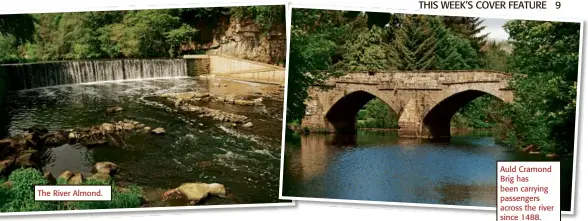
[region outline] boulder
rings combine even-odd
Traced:
[[[100,130],[107,132],[110,132],[114,130],[114,125],[107,123],[102,123],[104,124],[100,125]]]
[[[1,139],[0,142],[0,148],[9,147],[13,145],[13,140],[10,138],[4,138],[6,139]]]
[[[546,157],[550,159],[555,159],[559,158],[559,155],[555,153],[550,153],[546,154]]]
[[[13,147],[13,143],[11,139],[7,138],[7,139],[0,140],[0,159],[7,156],[11,155],[15,152],[15,148]]]
[[[68,138],[67,138],[59,132],[52,132],[54,133],[49,133],[45,134],[42,138],[44,140],[44,144],[46,145],[53,146],[59,146],[67,143],[68,142]]]
[[[122,127],[124,128],[122,129],[129,131],[134,129],[135,127],[136,126],[132,123],[124,123]]]
[[[243,123],[242,127],[247,128],[251,127],[254,125],[250,122],[248,122],[244,124]]]
[[[142,124],[140,123],[135,126],[137,130],[138,129],[141,129],[145,127],[145,124]]]
[[[88,178],[88,180],[93,180],[100,181],[108,183],[111,181],[112,177],[110,175],[106,173],[99,172],[95,174]]]
[[[110,107],[106,108],[106,112],[108,113],[112,113],[117,112],[124,110],[123,108],[118,106],[113,106],[115,107]]]
[[[144,127],[143,129],[146,131],[150,131],[152,129],[149,127]]]
[[[164,134],[165,132],[165,130],[163,128],[159,127],[154,129],[151,131],[151,132],[155,134]]]
[[[246,106],[250,106],[254,105],[254,102],[252,101],[250,101],[237,99],[235,101],[234,99],[234,104]]]
[[[14,161],[13,157],[8,159],[2,160],[0,162],[0,175],[6,173],[7,176],[10,172],[12,171],[10,171],[13,165]]]
[[[119,166],[111,162],[97,162],[94,167],[94,170],[98,172],[99,173],[103,173],[107,174],[112,175],[118,172],[119,170]]]
[[[186,197],[176,188],[177,189],[172,189],[165,191],[162,195],[162,200],[164,201],[176,199],[181,199]]]
[[[78,138],[78,134],[74,132],[70,132],[68,135],[68,138],[71,140],[77,139]]]
[[[536,151],[536,146],[532,144],[529,145],[522,149],[523,152],[527,152]]]
[[[176,189],[182,194],[182,195],[186,197],[186,199],[192,203],[196,203],[209,196],[209,188],[208,184],[204,183],[185,183]]]
[[[89,139],[81,142],[82,145],[88,147],[93,147],[106,144],[108,143],[108,140],[102,139],[95,140],[93,139]]]
[[[260,98],[254,99],[253,101],[256,106],[260,106],[263,105],[263,100],[260,96]]]
[[[537,155],[541,153],[537,151],[530,151],[529,154],[533,155]]]
[[[209,194],[221,197],[226,197],[226,190],[223,184],[215,183],[210,183],[212,184],[208,184],[209,190]]]
[[[21,152],[20,156],[16,159],[16,165],[19,167],[36,167],[37,165],[37,163],[36,163],[39,159],[39,152],[36,150],[26,150],[22,152]]]
[[[40,134],[36,132],[30,133],[28,132],[23,135],[24,141],[28,147],[32,147],[36,149],[39,147],[41,147],[43,143],[43,141]]]
[[[83,182],[84,178],[82,174],[81,173],[77,173],[71,177],[68,182],[68,184],[73,185],[81,185]]]
[[[56,183],[56,179],[50,172],[46,172],[44,173],[44,177],[49,183],[50,184],[54,184]]]
[[[68,170],[69,171],[64,171],[57,179],[57,180],[61,180],[65,182],[69,181],[69,180],[73,175],[73,173],[72,172]]]

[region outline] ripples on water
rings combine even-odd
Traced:
[[[512,152],[497,144],[492,137],[483,137],[463,135],[452,137],[451,141],[441,142],[434,142],[423,140],[398,138],[396,132],[359,131],[357,135],[313,134],[299,137],[288,137],[285,154],[284,171],[284,184],[283,189],[286,196],[377,201],[494,207],[496,203],[496,160],[546,160],[542,157]],[[571,161],[565,161],[562,165],[570,170],[562,173],[562,209],[569,210],[571,184]]]
[[[45,154],[51,159],[44,169],[56,176],[65,170],[70,170],[90,176],[92,164],[101,161],[111,161],[122,167],[118,181],[138,184],[146,189],[158,192],[177,187],[184,182],[215,182],[224,184],[233,196],[230,203],[257,203],[278,202],[278,195],[280,155],[281,121],[264,119],[263,115],[281,118],[282,101],[264,100],[269,114],[262,114],[252,107],[231,107],[236,111],[250,117],[255,126],[251,129],[227,128],[218,123],[209,120],[187,118],[168,107],[144,100],[145,96],[174,92],[223,90],[235,88],[234,92],[243,95],[259,94],[269,89],[257,84],[243,84],[238,82],[201,80],[190,78],[181,79],[162,79],[70,85],[33,89],[13,92],[7,96],[7,108],[10,118],[8,131],[11,136],[22,133],[23,129],[38,125],[53,130],[92,126],[107,122],[128,119],[137,120],[152,128],[161,127],[165,128],[166,134],[161,136],[139,133],[129,135],[124,138],[127,148],[101,147],[90,149],[77,145],[66,145],[51,149]],[[126,110],[113,114],[106,114],[104,110],[109,106],[121,106]],[[218,82],[229,85],[226,89],[216,89],[211,85]],[[275,131],[268,134],[264,131]]]

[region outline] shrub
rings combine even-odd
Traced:
[[[4,202],[0,210],[4,212],[15,212],[38,211],[46,211],[59,209],[60,207],[57,202],[43,202],[34,200],[34,185],[45,185],[49,183],[47,181],[43,176],[40,171],[31,168],[21,169],[16,170],[10,174],[8,180],[12,183],[12,187],[8,189],[4,186],[2,191],[5,197],[2,197]]]
[[[113,182],[108,182],[96,180],[86,180],[83,185],[112,185],[112,201],[97,201],[53,202],[43,202],[34,200],[34,185],[48,185],[48,181],[43,176],[41,172],[35,169],[30,168],[24,169],[20,168],[11,173],[8,179],[11,183],[11,188],[4,185],[0,185],[0,208],[0,212],[15,212],[38,211],[61,210],[99,209],[122,208],[135,208],[140,206],[142,202],[141,194],[142,192],[138,186],[133,185],[126,189],[122,190],[115,188]],[[67,181],[58,178],[57,184],[67,184]],[[0,184],[6,181],[0,179]]]

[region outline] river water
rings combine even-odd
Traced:
[[[436,142],[425,140],[398,138],[397,133],[393,131],[368,131],[360,130],[356,135],[314,134],[301,136],[295,135],[288,135],[286,141],[283,196],[337,199],[455,205],[485,207],[496,207],[496,161],[503,160],[537,161],[546,159],[541,156],[524,154],[511,151],[496,143],[492,137],[469,134],[453,136],[450,141]],[[561,194],[562,211],[569,211],[571,202],[572,160],[562,160]]]
[[[91,169],[95,162],[108,161],[118,164],[122,171],[114,178],[120,183],[136,184],[143,188],[147,200],[152,201],[148,206],[167,206],[170,202],[161,202],[160,197],[165,190],[177,187],[184,182],[195,182],[220,183],[226,186],[230,198],[226,199],[212,197],[204,204],[263,203],[278,202],[282,114],[283,100],[264,97],[264,107],[223,105],[210,103],[210,107],[248,116],[255,126],[251,128],[232,128],[215,121],[196,118],[189,118],[162,105],[149,101],[145,97],[174,92],[196,91],[227,95],[262,96],[262,94],[279,93],[281,89],[277,86],[213,79],[178,78],[109,82],[58,86],[17,91],[9,93],[6,99],[6,108],[9,118],[8,127],[3,130],[12,136],[22,133],[24,129],[34,126],[45,127],[51,131],[70,128],[87,127],[104,123],[126,119],[136,120],[153,128],[164,127],[166,135],[157,136],[146,133],[132,133],[124,138],[124,147],[101,146],[89,149],[80,145],[65,145],[47,150],[45,156],[49,161],[43,169],[57,176],[65,170],[80,172],[86,176],[91,175]],[[124,111],[107,114],[104,109],[109,106],[123,106]]]

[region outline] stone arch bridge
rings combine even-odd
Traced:
[[[453,115],[462,107],[476,98],[485,94],[490,94],[505,102],[513,102],[513,91],[507,87],[511,75],[505,73],[486,71],[428,71],[424,72],[365,73],[350,73],[340,77],[330,79],[319,85],[313,85],[308,90],[309,98],[305,101],[306,107],[306,114],[302,121],[301,126],[311,131],[334,132],[356,132],[356,114],[367,102],[376,97],[385,102],[399,116],[399,137],[429,138],[450,138],[450,122]]]

